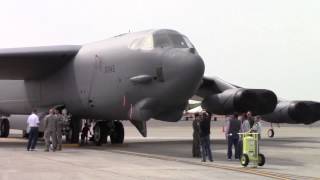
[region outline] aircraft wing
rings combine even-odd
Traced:
[[[196,93],[196,96],[203,98],[205,98],[213,94],[217,94],[222,92],[228,89],[233,89],[237,88],[237,87],[217,77],[203,77],[201,85]],[[194,98],[195,100],[198,98]]]
[[[0,80],[19,80],[38,79],[56,71],[75,56],[81,47],[76,45],[68,45],[64,46],[52,46],[36,47],[20,48],[16,48],[0,49]]]
[[[199,96],[202,102],[201,106],[215,114],[224,115],[231,114],[234,112],[242,112],[251,111],[257,115],[262,115],[263,119],[268,122],[279,123],[310,124],[320,120],[320,102],[308,101],[291,101],[278,99],[275,94],[271,91],[263,89],[248,89],[234,85],[217,78],[204,77],[201,85],[196,93],[195,99],[199,100]]]

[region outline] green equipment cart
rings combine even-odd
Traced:
[[[242,154],[240,158],[240,162],[242,166],[246,167],[249,163],[252,164],[252,167],[263,166],[265,163],[265,156],[259,152],[259,133],[239,133],[242,140],[243,147],[242,148]]]

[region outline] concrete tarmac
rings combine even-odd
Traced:
[[[65,146],[62,152],[44,152],[44,142],[40,141],[36,152],[29,152],[25,150],[26,140],[21,138],[21,132],[12,130],[9,138],[0,138],[0,180],[39,179],[51,180],[77,179],[75,180],[116,179],[233,179],[320,179],[320,122],[311,126],[291,125],[279,128],[275,127],[275,138],[271,139],[266,137],[266,133],[263,133],[260,149],[267,159],[265,166],[256,168],[242,168],[238,160],[226,161],[226,143],[222,129],[222,122],[213,122],[211,137],[214,162],[205,162],[191,157],[192,137],[191,121],[183,121],[175,123],[148,121],[148,138],[141,137],[133,126],[125,121],[125,143],[121,145],[112,145],[108,144],[98,147],[92,144],[81,146]]]

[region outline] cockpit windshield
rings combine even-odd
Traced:
[[[132,49],[136,49],[149,50],[156,48],[194,48],[194,47],[190,41],[186,36],[182,35],[175,31],[169,30],[159,30],[157,31],[156,31],[152,34],[150,34],[142,38],[137,39],[132,42],[129,47]]]
[[[194,48],[194,47],[187,37],[184,36],[174,31],[166,30],[160,30],[153,33],[154,45],[155,48],[165,48],[169,47],[174,48]]]

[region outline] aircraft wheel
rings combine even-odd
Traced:
[[[107,129],[106,122],[97,122],[95,126],[94,127],[94,141],[97,146],[101,146],[102,144],[107,143]]]
[[[124,136],[124,129],[123,124],[119,121],[115,121],[114,124],[114,129],[110,137],[112,145],[113,144],[123,144]]]
[[[242,154],[240,160],[241,165],[245,167],[249,164],[249,158],[247,154]]]
[[[268,135],[268,137],[273,138],[274,136],[274,130],[272,129],[268,129],[267,133]]]
[[[258,154],[258,166],[263,166],[265,163],[265,156],[262,154]]]
[[[3,137],[8,137],[9,135],[10,128],[10,124],[8,119],[2,119],[1,123],[0,132],[0,136]]]

